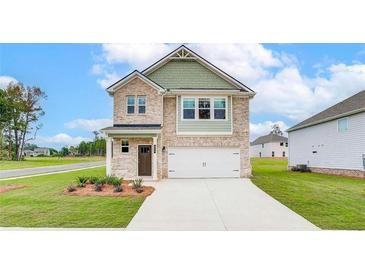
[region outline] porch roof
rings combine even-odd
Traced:
[[[104,132],[107,135],[111,137],[116,136],[147,136],[155,136],[160,133],[161,133],[161,124],[115,124],[114,126],[105,128],[100,131]]]

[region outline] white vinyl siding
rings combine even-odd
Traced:
[[[362,157],[365,152],[365,112],[347,117],[348,129],[342,132],[338,131],[338,120],[335,120],[305,128],[291,132],[289,132],[289,165],[294,166],[298,164],[306,164],[311,167],[347,169],[358,170],[364,170]]]
[[[272,157],[272,152],[274,152],[276,158],[277,157],[282,157],[282,156],[284,152],[287,157],[288,153],[288,147],[284,145],[280,145],[280,142],[272,142],[264,144],[252,145],[250,147],[250,157],[260,157],[260,153],[261,153],[261,157]]]

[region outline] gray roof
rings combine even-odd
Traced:
[[[287,131],[293,131],[302,128],[325,122],[336,119],[353,114],[365,111],[365,90],[364,90],[333,106],[303,121],[288,129]]]
[[[271,133],[270,134],[263,136],[257,138],[257,139],[250,143],[250,145],[256,145],[268,143],[275,142],[288,142],[288,138],[283,136],[278,135]]]

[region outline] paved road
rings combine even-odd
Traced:
[[[126,230],[319,230],[316,226],[277,201],[254,185],[249,179],[169,179],[153,185],[157,188],[154,194],[148,197],[128,226]]]
[[[18,169],[10,170],[6,170],[0,171],[0,179],[15,177],[19,177],[39,174],[48,173],[58,172],[71,171],[73,170],[86,168],[102,166],[105,165],[105,161],[99,161],[95,162],[90,162],[71,164],[52,166],[41,167],[31,168]]]

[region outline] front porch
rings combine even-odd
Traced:
[[[117,127],[107,128],[103,130],[107,136],[106,151],[106,174],[121,177],[127,180],[138,178],[142,178],[155,180],[159,180],[161,176],[158,171],[159,170],[158,161],[160,147],[159,143],[161,132],[160,127],[156,128],[136,127]]]

